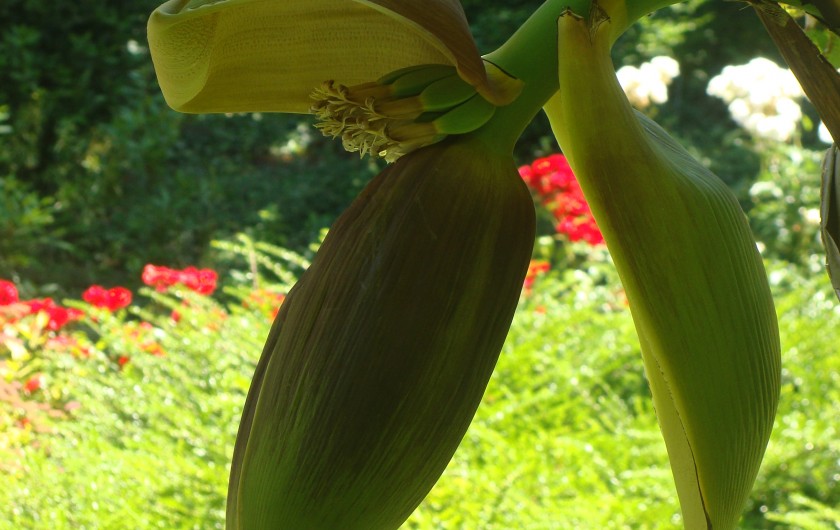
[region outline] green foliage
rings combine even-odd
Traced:
[[[112,313],[68,300],[89,315],[59,332],[22,333],[36,324],[21,320],[14,326],[25,347],[17,350],[16,372],[10,375],[7,351],[3,381],[22,381],[36,371],[46,374],[45,385],[35,392],[18,391],[19,403],[37,403],[62,413],[37,420],[45,427],[21,426],[21,407],[6,421],[0,414],[0,529],[137,528],[198,529],[222,528],[229,462],[242,404],[274,310],[308,260],[304,256],[243,236],[214,245],[228,260],[224,292],[211,298],[176,289],[162,293],[144,288],[139,292],[149,302]],[[681,528],[678,502],[643,371],[638,344],[620,284],[607,255],[597,249],[575,269],[556,270],[536,278],[521,302],[502,355],[475,419],[445,474],[404,528],[425,529]],[[768,452],[741,527],[746,528],[824,528],[840,524],[834,506],[840,505],[840,449],[836,420],[840,413],[840,362],[836,354],[840,314],[824,274],[808,278],[782,262],[773,262],[769,270],[781,323],[784,371],[781,406]],[[76,345],[65,351],[49,344],[57,336],[73,336]]]
[[[66,175],[68,160],[84,143],[94,125],[108,120],[118,109],[136,95],[131,80],[132,72],[146,63],[148,58],[131,53],[126,44],[128,40],[143,41],[146,12],[158,3],[152,0],[117,4],[88,1],[69,3],[58,3],[42,0],[7,0],[0,7],[0,19],[6,21],[0,41],[0,102],[9,105],[14,142],[9,151],[11,172],[32,183],[45,195],[55,192]]]
[[[824,254],[819,232],[820,182],[820,163],[824,153],[790,147],[768,146],[766,160],[758,179],[749,189],[749,216],[756,238],[765,248],[764,255],[803,265],[809,263],[815,256]]]
[[[821,503],[800,495],[792,495],[791,499],[800,509],[783,514],[769,514],[767,518],[772,521],[777,521],[784,524],[801,528],[805,530],[821,530],[834,526],[836,529],[838,521],[840,521],[840,510],[834,509]]]
[[[0,270],[12,270],[30,265],[34,256],[38,255],[45,247],[61,247],[60,232],[54,227],[54,209],[49,198],[43,198],[12,177],[0,177]]]

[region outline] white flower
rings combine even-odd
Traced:
[[[720,98],[727,103],[732,118],[756,137],[780,141],[787,141],[792,138],[802,117],[801,107],[795,100],[804,96],[800,85],[791,71],[780,67],[770,60],[759,57],[744,65],[725,67],[719,75],[711,79],[707,87],[707,94]]]
[[[778,98],[775,102],[775,110],[778,115],[792,121],[798,121],[802,119],[802,114],[801,107],[796,102],[791,99],[785,98]]]
[[[745,98],[739,98],[732,100],[728,107],[730,113],[734,120],[739,123],[745,123],[753,113],[750,105]]]
[[[680,70],[679,63],[673,58],[666,56],[658,56],[650,59],[650,64],[660,71],[665,79],[669,82],[675,78],[680,74]]]
[[[667,87],[675,77],[679,75],[679,65],[676,60],[665,56],[654,57],[654,58],[638,67],[630,66],[624,66],[616,72],[619,82],[632,105],[638,108],[644,108],[649,106],[653,103],[660,104],[665,103],[669,97]]]
[[[756,121],[755,125],[752,129],[760,137],[777,141],[782,142],[789,140],[792,136],[796,129],[797,121],[792,121],[781,116],[764,116]]]
[[[135,40],[131,39],[126,42],[126,50],[132,55],[137,55],[144,54],[148,51],[146,47],[142,46]]]
[[[821,221],[821,215],[819,209],[813,208],[807,209],[803,207],[800,207],[799,212],[802,216],[805,222],[814,225],[820,225]]]

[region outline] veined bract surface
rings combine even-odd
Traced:
[[[402,157],[376,177],[333,226],[312,264],[284,301],[259,362],[245,408],[234,454],[228,502],[228,529],[393,529],[399,527],[426,495],[445,468],[466,431],[486,387],[509,328],[530,258],[534,237],[533,202],[509,155],[497,155],[478,140],[452,138]]]

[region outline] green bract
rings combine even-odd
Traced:
[[[736,525],[753,484],[772,429],[780,391],[780,347],[776,316],[764,268],[743,212],[730,190],[655,124],[632,109],[617,80],[610,56],[609,13],[590,13],[588,19],[570,12],[559,19],[560,90],[547,107],[552,127],[577,176],[612,255],[625,288],[642,347],[643,359],[681,502],[686,529],[731,529]],[[609,127],[599,126],[604,116],[609,116]]]

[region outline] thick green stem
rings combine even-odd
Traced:
[[[557,72],[558,55],[557,42],[557,21],[561,14],[570,11],[588,18],[593,11],[593,4],[610,18],[610,42],[615,41],[628,27],[647,14],[660,8],[677,3],[678,0],[546,0],[544,4],[498,49],[486,55],[485,59],[524,82],[523,91],[514,102],[498,109],[490,121],[472,134],[479,137],[501,151],[512,152],[516,142],[526,127],[559,87]]]
[[[522,92],[514,102],[497,110],[491,121],[474,133],[489,142],[497,145],[500,150],[512,152],[515,144],[522,132],[545,103],[558,88],[557,69],[557,33],[556,20],[567,4],[560,0],[547,0],[500,48],[485,56],[486,60],[496,65],[507,73],[523,81],[524,85]],[[590,0],[576,0],[580,4],[588,4]]]

